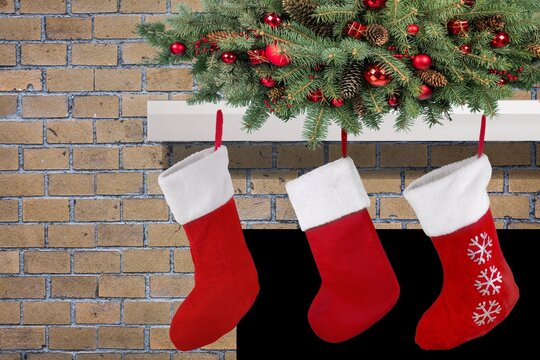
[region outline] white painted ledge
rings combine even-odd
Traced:
[[[272,115],[261,129],[252,133],[242,131],[242,118],[245,108],[228,107],[224,104],[211,104],[188,106],[185,101],[148,101],[148,140],[160,142],[178,142],[213,141],[216,109],[222,109],[224,113],[224,126],[223,141],[280,142],[303,141],[302,132],[304,120],[301,116],[286,123]],[[395,115],[387,115],[379,131],[367,130],[357,136],[350,136],[350,141],[475,141],[478,137],[481,115],[472,113],[462,108],[455,108],[452,117],[453,121],[444,121],[444,126],[436,126],[430,129],[421,119],[417,120],[409,132],[393,132]],[[540,141],[540,101],[500,101],[500,116],[489,120],[486,133],[486,141]],[[329,130],[327,141],[340,141],[340,128],[334,124]]]

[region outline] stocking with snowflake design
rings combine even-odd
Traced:
[[[249,251],[245,243],[240,221],[233,197],[233,187],[228,167],[228,155],[226,147],[221,145],[222,114],[219,110],[217,120],[215,147],[206,149],[192,155],[176,164],[161,174],[158,180],[168,204],[176,220],[183,225],[188,238],[195,269],[195,287],[183,302],[173,317],[169,333],[171,341],[178,349],[187,351],[212,343],[234,328],[254,302],[259,290],[257,273]]]
[[[415,211],[425,233],[430,236],[441,260],[444,278],[442,291],[434,303],[421,318],[416,331],[416,342],[422,349],[435,350],[450,349],[475,338],[485,335],[507,317],[515,305],[519,297],[519,291],[514,281],[513,275],[501,251],[492,215],[489,206],[487,187],[492,171],[488,157],[482,153],[483,135],[480,136],[479,155],[440,168],[412,182],[403,194]]]
[[[346,156],[346,134],[343,132],[343,158],[318,168],[288,183],[286,187],[301,228],[305,231],[313,255],[322,280],[321,286],[309,309],[308,320],[314,332],[323,340],[334,343],[341,342],[353,337],[367,329],[383,317],[395,304],[399,295],[399,287],[397,280],[376,232],[367,209],[371,202],[365,190],[357,170],[351,158]]]

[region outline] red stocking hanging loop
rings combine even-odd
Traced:
[[[480,133],[478,145],[478,158],[479,158],[483,155],[484,149],[484,145],[486,126],[486,118],[485,113],[482,117]]]
[[[341,131],[341,143],[342,157],[345,158],[347,157],[347,134],[346,130],[342,128]]]
[[[220,147],[222,143],[223,125],[223,115],[222,110],[218,110],[216,114],[215,133],[215,150],[216,150]]]

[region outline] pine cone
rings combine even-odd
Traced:
[[[443,87],[447,85],[448,81],[446,77],[441,73],[435,70],[428,69],[430,70],[421,71],[417,71],[417,76],[425,83],[433,87]]]
[[[475,20],[473,24],[476,30],[481,31],[489,30],[490,31],[502,31],[505,25],[504,19],[502,15],[495,15],[491,16],[485,17]]]
[[[340,93],[343,99],[352,99],[359,91],[362,84],[363,72],[363,65],[359,62],[351,62],[345,70],[342,75],[340,82]]]
[[[355,112],[358,116],[363,116],[366,114],[367,110],[362,98],[359,94],[358,96],[354,97],[353,102],[353,108]]]
[[[318,4],[312,0],[283,0],[282,3],[284,11],[288,13],[292,19],[309,28],[319,35],[326,36],[333,36],[333,24],[319,22],[313,15]]]
[[[210,42],[216,42],[229,38],[235,38],[240,37],[240,33],[239,32],[227,31],[213,31],[215,32],[208,33],[206,36]]]
[[[531,52],[536,58],[540,59],[540,44],[531,44],[527,46],[527,50]]]
[[[377,24],[373,24],[368,26],[365,32],[365,36],[367,40],[376,45],[381,46],[387,43],[389,39],[388,31],[383,25]]]
[[[273,103],[277,103],[278,101],[282,99],[285,94],[286,90],[284,86],[279,86],[271,89],[267,92],[267,96]]]

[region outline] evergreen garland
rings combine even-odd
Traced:
[[[145,23],[139,26],[139,34],[161,51],[151,63],[168,64],[189,64],[199,86],[190,103],[216,102],[224,98],[232,106],[248,106],[244,119],[244,127],[248,132],[260,128],[271,113],[286,121],[303,113],[307,114],[304,135],[312,147],[324,140],[329,125],[332,121],[353,134],[359,133],[363,127],[378,128],[386,113],[397,112],[396,130],[407,129],[416,118],[422,118],[431,126],[439,123],[454,106],[461,105],[493,117],[497,112],[497,101],[511,96],[512,88],[528,89],[540,82],[540,37],[539,24],[540,0],[437,0],[429,1],[407,0],[388,0],[382,10],[369,9],[360,0],[203,0],[205,11],[198,13],[181,4],[178,14],[160,22]],[[263,51],[273,43],[290,62],[285,66],[274,66]],[[391,79],[386,84],[384,80],[375,86],[373,81],[365,81],[364,72],[374,64]],[[415,68],[411,59],[415,54],[428,54],[432,61],[431,68]],[[435,89],[428,100],[418,100],[423,83]],[[185,53],[173,54],[170,47],[175,41],[186,45]],[[273,13],[281,17],[276,24],[264,23],[265,15]],[[493,46],[495,36],[504,38],[505,33],[510,39],[508,44]],[[220,58],[224,52],[232,53],[237,60],[227,64]],[[276,85],[260,83],[262,78],[275,80]],[[397,106],[391,105],[388,99],[398,99]],[[411,25],[417,26],[419,31],[411,31]]]

